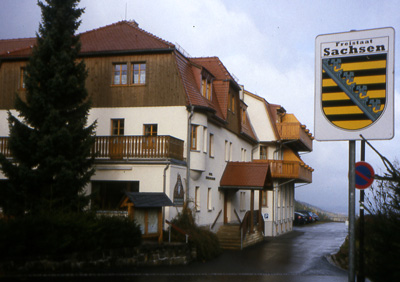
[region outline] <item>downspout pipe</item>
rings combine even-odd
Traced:
[[[185,201],[187,205],[188,203],[189,199],[189,195],[190,175],[190,162],[191,142],[191,123],[194,112],[194,108],[191,104],[190,111],[190,113],[188,119],[188,123],[187,128],[188,126],[187,139],[187,156],[186,160],[187,164],[186,182],[186,186]]]
[[[165,195],[166,193],[166,172],[168,169],[170,165],[170,163],[168,163],[164,169],[163,176],[163,191]],[[165,206],[163,206],[162,209],[163,210],[162,215],[162,226],[164,226],[165,220]]]

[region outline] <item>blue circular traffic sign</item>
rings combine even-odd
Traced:
[[[355,185],[357,189],[365,189],[369,187],[372,183],[374,179],[374,171],[371,165],[365,162],[362,161],[355,163],[355,167],[356,179],[355,178],[356,185]]]

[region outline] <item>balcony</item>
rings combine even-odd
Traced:
[[[111,160],[119,160],[126,159],[124,160],[137,159],[172,159],[183,160],[183,153],[184,141],[170,136],[97,136],[95,139],[95,143],[92,150],[92,153],[96,154],[96,159]],[[0,153],[4,154],[7,157],[12,157],[8,147],[8,137],[0,137]]]
[[[130,159],[166,159],[164,158],[172,159],[183,160],[183,153],[184,141],[170,136],[97,136],[92,152],[96,153],[96,159],[109,159],[113,160]]]
[[[293,142],[286,144],[291,147],[297,151],[305,151],[312,152],[312,143],[313,139],[312,135],[306,127],[298,122],[283,122],[276,124],[280,138],[284,141],[293,141]]]
[[[295,183],[312,183],[312,172],[315,170],[301,162],[297,161],[273,160],[268,160],[271,168],[271,174],[272,178],[295,179]]]
[[[8,142],[9,138],[7,137],[0,137],[0,153],[6,155],[4,156],[8,158],[12,156],[11,155],[8,145]]]
[[[277,160],[254,160],[254,162],[268,162],[269,164],[272,180],[281,179],[287,179],[285,180],[294,179],[296,183],[312,183],[312,172],[315,170],[310,167],[299,161]]]

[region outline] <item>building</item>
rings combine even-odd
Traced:
[[[248,112],[259,141],[257,146],[253,151],[253,162],[269,163],[273,185],[272,191],[262,191],[261,210],[265,220],[265,228],[264,232],[265,236],[276,236],[291,231],[293,227],[295,183],[311,183],[313,169],[304,163],[300,157],[299,152],[311,152],[313,137],[305,125],[301,124],[293,114],[289,114],[282,106],[270,104],[264,99],[247,91],[244,91],[244,100],[249,109]]]
[[[192,58],[184,55],[176,46],[141,29],[136,22],[123,21],[80,34],[82,46],[80,56],[85,62],[88,72],[86,87],[92,99],[92,108],[89,115],[89,123],[97,120],[96,144],[92,150],[98,154],[95,163],[96,172],[87,188],[87,192],[95,196],[90,207],[106,214],[127,214],[127,206],[144,206],[141,202],[129,203],[125,193],[145,193],[145,202],[167,197],[175,206],[157,206],[157,209],[145,208],[135,210],[134,217],[141,225],[145,237],[159,236],[160,228],[167,228],[165,221],[175,217],[185,202],[195,211],[197,223],[215,232],[226,223],[242,223],[247,216],[251,230],[256,225],[267,236],[274,236],[290,230],[293,213],[294,183],[301,181],[311,182],[311,170],[307,180],[291,174],[283,177],[283,172],[277,172],[276,167],[281,167],[292,160],[304,166],[298,155],[297,151],[312,151],[311,135],[307,133],[306,149],[302,139],[287,139],[282,124],[291,122],[293,115],[285,115],[282,107],[271,105],[261,98],[244,90],[235,80],[218,57]],[[6,111],[13,108],[13,93],[24,95],[24,70],[36,38],[0,40],[0,118],[3,122],[0,131],[0,152],[12,157],[7,150],[7,140]],[[258,119],[258,107],[264,107],[263,120]],[[278,229],[272,231],[275,227],[264,225],[272,218]],[[266,160],[262,154],[270,152]],[[303,133],[301,124],[295,121]]]

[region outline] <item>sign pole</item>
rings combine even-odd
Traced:
[[[365,280],[364,267],[364,189],[360,189],[360,207],[359,211],[360,215],[359,228],[359,273],[357,277],[357,281],[362,282],[366,281]],[[365,140],[361,140],[361,161],[365,161]]]
[[[355,169],[355,140],[350,140],[349,143],[349,210],[348,214],[349,218],[349,263],[348,282],[355,282],[355,174],[356,176]]]

